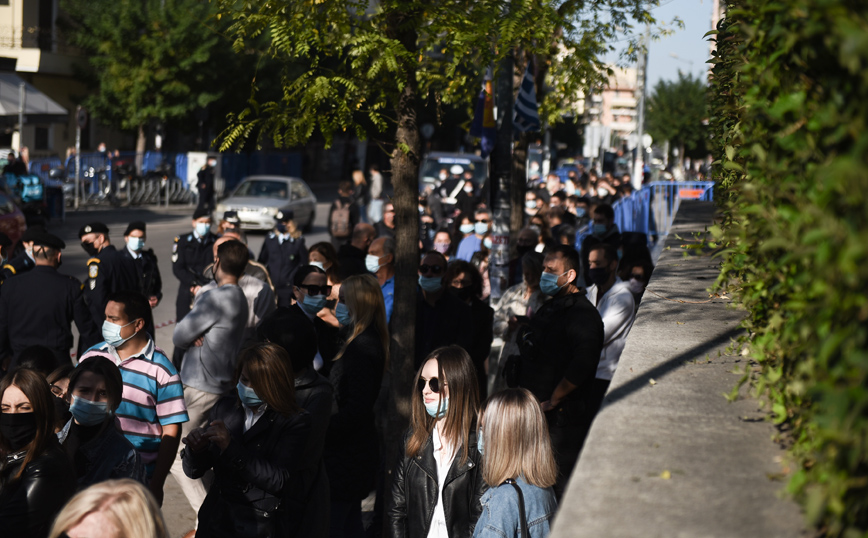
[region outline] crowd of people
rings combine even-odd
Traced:
[[[394,205],[382,197],[382,176],[372,167],[370,184],[361,172],[342,184],[329,213],[330,241],[307,245],[289,210],[279,211],[257,257],[249,248],[237,214],[228,211],[215,223],[206,204],[193,213],[190,232],[174,238],[172,270],[179,283],[171,358],[156,343],[152,310],[162,299],[162,281],[143,221],[128,224],[120,251],[111,244],[107,225],[94,221],[79,229],[80,245],[90,256],[86,283],[58,273],[66,243],[43,229],[29,229],[16,256],[0,236],[3,271],[0,289],[0,354],[5,375],[0,383],[0,527],[14,536],[166,536],[160,511],[166,479],[171,472],[199,519],[190,537],[235,536],[427,537],[546,536],[592,421],[608,388],[653,267],[646,243],[617,229],[610,201],[630,193],[630,178],[607,178],[591,173],[549,178],[527,190],[526,225],[517,235],[503,296],[492,300],[487,268],[492,216],[474,182],[454,167],[419,195],[420,245],[414,350],[409,350],[417,375],[409,388],[410,424],[395,461],[385,461],[384,437],[393,330],[402,322],[393,315],[395,270]],[[373,523],[363,524],[362,501],[376,491]],[[77,327],[80,342],[74,346],[71,324]]]

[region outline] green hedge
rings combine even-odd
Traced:
[[[788,427],[794,441],[791,451],[797,464],[788,488],[802,504],[811,523],[830,536],[868,536],[868,305],[868,3],[864,0],[733,0],[716,33],[718,48],[711,91],[711,128],[717,159],[714,171],[723,211],[723,223],[714,230],[726,248],[718,287],[731,289],[748,312],[744,325],[749,330],[752,356],[761,368],[754,381],[756,389],[770,400],[773,420]]]

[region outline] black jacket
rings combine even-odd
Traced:
[[[328,380],[312,368],[295,379],[295,390],[296,402],[312,416],[312,426],[303,457],[305,465],[318,469],[309,490],[303,512],[303,516],[297,536],[306,537],[327,536],[329,527],[330,488],[323,458],[325,438],[332,409],[333,395],[334,391]]]
[[[160,300],[162,299],[162,285],[161,276],[159,271],[157,258],[152,249],[142,250],[140,258],[133,258],[129,249],[125,247],[120,251],[122,256],[132,261],[136,267],[141,286],[140,291],[148,298],[153,296]]]
[[[0,285],[9,278],[13,276],[22,274],[29,271],[35,267],[35,262],[23,250],[21,253],[11,259],[0,268]]]
[[[405,454],[400,458],[395,467],[391,494],[387,502],[387,530],[389,538],[425,538],[428,534],[438,498],[442,499],[449,538],[471,538],[475,525],[482,512],[480,498],[487,488],[482,477],[481,455],[478,451],[475,428],[470,433],[467,461],[461,462],[465,448],[460,448],[455,456],[445,481],[442,495],[439,489],[437,468],[431,435],[418,455],[410,459]],[[409,431],[404,438],[404,447],[409,436]]]
[[[9,455],[0,462],[0,527],[3,536],[22,538],[44,538],[48,533],[55,517],[74,492],[76,487],[76,482],[71,463],[55,439],[51,439],[49,447],[43,454],[29,463],[19,479],[15,479],[23,462],[24,452]]]
[[[131,259],[125,258],[117,251],[113,245],[108,245],[101,250],[96,257],[89,259],[87,263],[88,277],[84,287],[84,295],[90,309],[92,318],[101,324],[105,317],[105,308],[108,302],[108,297],[111,293],[122,290],[139,291],[141,287],[135,265]]]
[[[278,296],[278,306],[290,306],[292,302],[292,291],[293,279],[298,268],[308,264],[308,253],[303,236],[296,239],[286,239],[281,243],[278,235],[271,231],[264,241],[257,262],[266,266]]]
[[[99,427],[95,425],[96,435],[89,439],[83,439],[88,429],[75,424],[74,420],[70,419],[58,435],[65,451],[72,462],[77,478],[79,489],[110,479],[130,478],[148,486],[145,468],[140,456],[131,443],[115,426],[116,418],[110,418]]]
[[[425,300],[423,293],[420,288],[417,293],[417,305],[415,351],[415,368],[420,367],[426,356],[432,351],[442,346],[453,345],[459,345],[469,352],[473,347],[476,323],[485,323],[485,321],[474,319],[471,307],[446,290],[438,300],[433,307]]]
[[[374,487],[376,472],[379,467],[379,447],[374,418],[374,407],[380,391],[386,358],[384,350],[374,328],[370,327],[349,343],[342,357],[333,363],[330,378],[334,388],[336,409],[331,418],[326,438],[325,460],[330,482],[332,500],[355,501],[365,498]]]
[[[211,411],[211,420],[222,420],[232,436],[229,446],[222,453],[213,445],[199,454],[185,448],[182,452],[184,473],[191,478],[200,478],[209,469],[214,468],[214,481],[198,514],[200,524],[196,535],[201,538],[220,536],[269,538],[300,536],[297,532],[306,500],[306,488],[312,481],[317,470],[308,467],[302,456],[311,430],[311,415],[304,411],[292,417],[285,417],[268,409],[248,431],[244,432],[245,411],[234,395],[221,398]]]
[[[338,274],[342,282],[353,275],[368,274],[365,262],[366,253],[360,249],[348,243],[340,247],[338,255]]]
[[[71,276],[60,274],[55,268],[48,266],[37,266],[30,271],[7,281],[0,296],[0,353],[12,354],[15,358],[26,348],[33,345],[41,345],[50,348],[55,354],[58,366],[69,363],[70,351],[74,341],[71,326],[74,321],[79,333],[78,354],[103,340],[100,328],[105,313],[99,318],[100,325],[95,322],[84,300],[80,281]],[[9,368],[16,366],[14,360]]]
[[[189,289],[194,285],[204,285],[204,270],[214,261],[213,250],[213,245],[217,237],[210,232],[201,240],[192,232],[185,235],[176,237],[173,247],[172,262],[173,274],[180,281],[176,303],[176,322],[180,322],[190,310],[192,297]]]

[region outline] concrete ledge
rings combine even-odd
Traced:
[[[747,364],[741,356],[726,356],[725,349],[740,333],[739,322],[744,315],[723,298],[700,304],[678,303],[646,291],[617,371],[600,412],[593,425],[557,517],[552,537],[788,537],[805,535],[804,519],[797,504],[780,496],[787,479],[771,480],[783,472],[781,460],[785,453],[772,440],[776,428],[762,419],[766,416],[754,399],[743,397],[731,404],[724,397],[739,379],[732,371]],[[712,222],[713,204],[708,202],[683,202],[648,289],[668,298],[699,302],[710,299],[706,291],[718,274],[718,261],[709,257],[684,258],[675,233],[686,239]]]

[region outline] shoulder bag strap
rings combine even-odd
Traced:
[[[515,489],[518,496],[519,512],[520,516],[521,538],[529,538],[530,536],[527,523],[524,501],[522,491],[514,479],[507,479],[504,483],[512,485]]]

